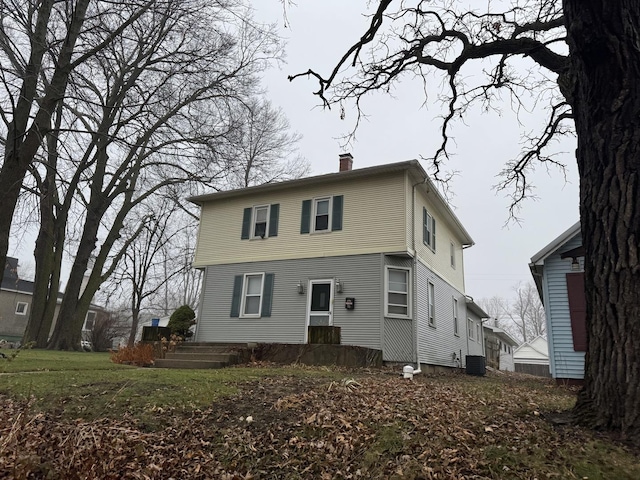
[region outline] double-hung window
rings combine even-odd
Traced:
[[[482,339],[481,332],[481,328],[480,323],[476,323],[476,338],[478,342],[481,342],[481,337]],[[505,349],[506,351],[506,348]]]
[[[28,303],[24,302],[17,302],[16,307],[15,314],[20,315],[26,315],[27,313],[28,307]]]
[[[248,207],[244,209],[242,225],[241,239],[263,239],[269,237],[276,237],[278,234],[279,204],[270,204],[265,205],[257,205],[252,207]]]
[[[428,246],[431,250],[435,252],[436,248],[436,221],[434,217],[423,207],[423,243]]]
[[[330,197],[326,198],[320,198],[314,200],[314,206],[313,229],[314,232],[326,231],[330,231],[330,224],[331,198]]]
[[[274,273],[248,273],[235,276],[234,280],[230,317],[251,318],[271,317],[271,312],[274,282]]]
[[[473,322],[469,317],[467,320],[468,333],[468,337],[470,340],[474,340],[474,326]]]
[[[428,285],[428,302],[429,314],[428,321],[429,325],[435,327],[435,287],[433,283],[429,282]]]
[[[454,335],[458,336],[459,334],[458,313],[458,300],[455,298],[453,298],[453,319]]]
[[[264,275],[262,272],[257,274],[246,274],[244,277],[244,287],[242,297],[242,302],[241,317],[260,317],[261,309]]]
[[[252,236],[254,238],[264,238],[267,234],[268,222],[269,218],[269,205],[264,206],[257,206],[253,208]]]
[[[387,267],[387,271],[386,314],[389,316],[410,317],[409,290],[409,270],[404,268],[397,268]]]
[[[343,218],[343,209],[344,197],[340,195],[319,197],[302,201],[302,205],[300,231],[301,234],[333,232],[342,230]]]

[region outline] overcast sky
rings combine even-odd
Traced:
[[[312,175],[338,171],[338,154],[348,151],[354,156],[354,169],[432,156],[438,146],[441,108],[432,102],[425,109],[422,85],[418,79],[408,77],[390,95],[374,94],[363,104],[368,119],[361,124],[355,141],[344,148],[341,138],[353,128],[355,117],[353,107],[346,105],[346,118],[341,120],[339,111],[322,109],[312,92],[317,90],[317,83],[302,77],[291,84],[286,76],[312,69],[326,75],[351,45],[362,35],[369,21],[361,14],[367,11],[367,0],[299,0],[287,10],[289,27],[284,27],[282,4],[279,0],[253,1],[257,20],[276,24],[287,41],[287,63],[266,72],[264,80],[267,95],[274,105],[282,108],[294,129],[303,135],[299,152],[311,163]],[[464,251],[466,293],[476,299],[498,295],[510,298],[514,284],[531,280],[528,266],[529,258],[578,220],[578,180],[574,157],[575,141],[565,141],[557,147],[565,153],[558,158],[568,164],[567,181],[557,172],[540,167],[531,180],[538,186],[534,193],[539,199],[526,201],[520,213],[523,224],[504,227],[508,217],[509,199],[492,188],[499,180],[497,176],[506,161],[516,155],[520,148],[520,134],[543,126],[544,113],[539,111],[517,119],[506,102],[501,115],[472,111],[453,131],[455,142],[452,146],[453,160],[446,168],[460,172],[451,185],[453,209],[474,240],[476,245]],[[9,254],[20,257],[21,265],[32,269],[33,242],[26,239],[13,237]],[[431,100],[437,99],[440,83],[429,78],[428,90]],[[473,70],[464,74],[473,81]],[[422,161],[423,167],[428,170],[428,161]],[[526,122],[526,126],[519,125],[518,120]]]
[[[356,141],[344,148],[340,138],[353,127],[353,109],[347,108],[345,119],[341,121],[339,111],[319,109],[317,97],[311,94],[318,88],[315,80],[302,78],[290,83],[286,75],[303,72],[312,68],[325,76],[346,51],[363,33],[368,21],[361,15],[367,11],[367,0],[325,0],[321,1],[299,0],[287,10],[289,27],[285,28],[281,3],[276,0],[255,2],[257,20],[276,23],[287,40],[287,61],[280,69],[274,68],[264,77],[269,99],[284,110],[294,129],[304,136],[299,149],[311,164],[313,175],[338,171],[338,154],[348,150],[354,157],[354,169],[431,156],[438,144],[441,109],[436,105],[423,106],[424,99],[421,81],[407,77],[391,96],[378,93],[372,95],[364,105],[368,118],[358,129]],[[511,297],[514,284],[531,280],[528,265],[530,257],[578,220],[578,179],[574,156],[575,140],[565,140],[556,147],[563,154],[558,158],[568,165],[567,182],[558,171],[539,167],[531,180],[536,184],[536,200],[525,201],[521,211],[522,225],[503,226],[508,219],[509,198],[493,189],[504,163],[520,151],[521,134],[543,126],[545,112],[535,111],[519,118],[527,124],[522,126],[506,101],[501,115],[474,111],[455,127],[454,159],[446,168],[460,172],[451,185],[453,209],[476,244],[465,251],[466,293],[476,299],[496,295]],[[428,90],[431,99],[437,97],[439,83],[430,79]],[[422,161],[426,170],[429,162]],[[473,72],[466,74],[473,80]]]

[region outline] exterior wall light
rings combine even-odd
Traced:
[[[297,292],[300,294],[304,294],[305,288],[304,290],[304,285],[302,281],[299,281],[297,285],[296,286]]]
[[[343,283],[338,279],[336,279],[335,284],[336,291],[339,293],[342,293],[343,291]]]

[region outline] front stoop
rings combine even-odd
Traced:
[[[246,344],[207,344],[193,343],[178,346],[175,352],[167,352],[164,359],[156,359],[153,365],[157,368],[192,369],[217,369],[226,367],[230,365],[238,363],[240,356],[239,352],[243,349],[246,349]]]

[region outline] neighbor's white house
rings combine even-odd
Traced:
[[[466,355],[483,355],[482,318],[488,316],[465,294],[463,250],[473,245],[473,240],[429,179],[421,165],[416,160],[352,170],[351,154],[340,155],[340,170],[334,173],[193,197],[191,201],[202,208],[194,265],[205,272],[195,340],[207,342],[253,342],[298,344],[308,342],[308,326],[328,325],[341,327],[341,343],[382,350],[386,362],[417,362],[428,365],[464,366]]]

